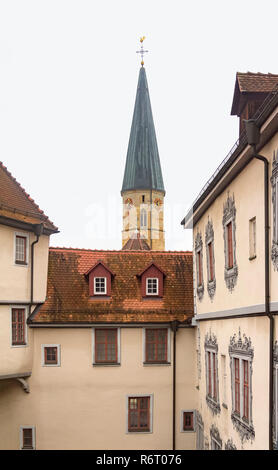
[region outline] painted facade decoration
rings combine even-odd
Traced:
[[[254,351],[251,343],[251,339],[246,336],[241,337],[241,332],[239,328],[238,337],[235,333],[230,339],[229,349],[232,391],[232,411],[231,418],[235,428],[239,433],[242,441],[255,438],[255,432],[252,420],[252,379],[253,369],[252,365],[254,356]]]
[[[198,299],[201,301],[203,297],[204,293],[204,288],[203,267],[203,245],[202,236],[200,232],[198,232],[196,236],[195,243],[195,252],[196,268],[196,272],[197,288],[196,288]]]
[[[211,451],[212,450],[222,450],[222,441],[218,428],[213,424],[210,429]]]
[[[217,338],[211,331],[205,335],[205,350],[206,372],[206,400],[207,404],[213,413],[216,414],[220,413],[219,392],[218,366],[218,349]]]
[[[272,247],[271,258],[274,266],[274,270],[278,271],[278,148],[277,151],[273,150],[272,173],[271,179],[272,191],[273,217],[273,230]]]
[[[234,195],[231,197],[228,192],[228,196],[223,208],[223,217],[222,221],[223,227],[224,247],[225,259],[225,263],[224,276],[227,287],[232,292],[235,287],[237,281],[238,273],[238,268],[236,260],[236,239],[235,235],[236,227],[236,211]],[[233,265],[229,267],[229,257],[228,234],[228,226],[231,222],[232,238],[232,247]]]
[[[212,301],[214,296],[216,288],[215,266],[214,245],[214,233],[212,221],[208,220],[206,227],[205,234],[206,253],[207,263],[207,288],[209,296]]]

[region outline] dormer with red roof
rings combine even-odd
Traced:
[[[152,298],[156,297],[160,298],[163,297],[163,289],[164,279],[166,275],[159,266],[152,262],[149,266],[144,269],[141,273],[137,275],[141,282],[141,289],[142,297],[147,298]]]
[[[89,293],[90,297],[100,297],[98,296],[107,297],[111,297],[111,290],[112,278],[116,275],[100,260],[84,274],[89,280]]]

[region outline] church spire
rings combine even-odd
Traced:
[[[130,135],[126,161],[125,170],[122,188],[122,192],[134,189],[153,189],[165,192],[155,131],[145,68],[142,66],[140,69],[138,83],[135,105]]]
[[[128,147],[123,183],[121,193],[123,200],[123,226],[122,237],[123,249],[141,249],[165,250],[164,229],[164,198],[165,192],[152,113],[147,81],[143,58],[146,52],[142,45],[141,50],[137,52],[141,53],[141,62],[133,117]],[[145,38],[140,39],[141,45]]]

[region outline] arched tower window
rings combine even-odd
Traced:
[[[141,209],[140,216],[140,228],[142,229],[146,229],[147,227],[147,213],[146,209]]]

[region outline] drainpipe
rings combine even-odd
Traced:
[[[270,265],[269,260],[269,185],[269,163],[266,157],[258,154],[256,150],[256,146],[259,142],[260,138],[260,132],[254,119],[246,120],[245,121],[247,140],[248,144],[253,148],[253,157],[264,162],[264,201],[265,229],[265,312],[270,321],[269,344],[269,450],[273,450],[273,371],[273,356],[274,334],[274,318],[270,310],[270,280],[269,269]]]
[[[33,300],[34,280],[34,246],[37,242],[38,243],[40,237],[43,231],[43,224],[37,224],[33,226],[33,231],[36,236],[37,237],[35,241],[32,242],[31,247],[31,295],[29,309],[29,317],[31,314],[31,309],[33,304]]]
[[[176,450],[176,335],[178,328],[178,323],[180,323],[176,320],[172,322],[171,323],[171,328],[173,332],[173,383],[172,381],[173,389],[172,395],[173,397],[173,417],[172,415],[173,421],[173,425],[172,431],[173,429],[172,444],[172,450]]]

